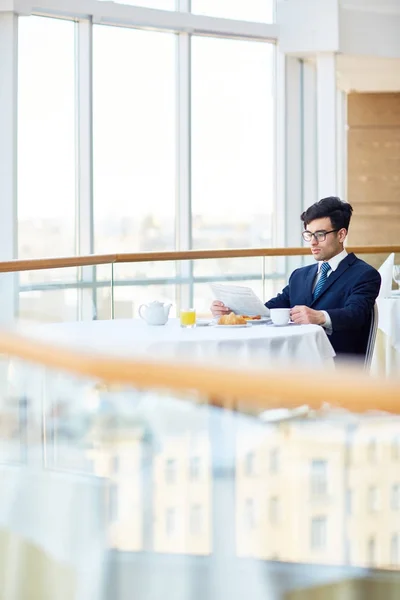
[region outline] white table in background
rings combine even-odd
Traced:
[[[225,357],[242,361],[237,364],[269,364],[273,361],[307,364],[313,367],[332,365],[335,354],[327,336],[321,327],[314,325],[276,327],[263,324],[240,328],[205,326],[189,329],[181,328],[177,319],[170,319],[165,326],[150,326],[140,319],[122,320],[72,322],[31,326],[23,331],[40,336],[41,341],[49,341],[75,348],[127,357],[143,357],[175,359],[197,359],[212,360]]]
[[[375,354],[375,368],[382,371],[384,369],[387,375],[393,374],[400,371],[400,291],[392,291],[391,297],[386,297],[378,298],[377,302],[379,314],[378,333],[377,346]],[[377,362],[384,363],[378,366]]]

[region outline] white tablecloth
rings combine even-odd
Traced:
[[[384,372],[388,375],[400,372],[400,293],[397,291],[393,291],[390,297],[383,297],[377,299],[379,315],[378,331],[377,344],[374,357],[374,367],[376,372]]]
[[[126,320],[75,322],[36,326],[31,329],[32,335],[39,335],[40,339],[87,350],[120,355],[126,357],[143,356],[155,358],[204,359],[212,360],[223,357],[240,359],[248,364],[268,364],[272,361],[289,362],[299,361],[313,366],[333,364],[334,351],[323,329],[315,325],[276,327],[269,325],[253,325],[243,328],[232,328],[205,326],[188,329],[181,328],[177,319],[170,319],[165,326],[150,326],[140,319]]]
[[[400,293],[393,293],[390,297],[382,298],[378,298],[377,302],[379,313],[379,329],[389,337],[394,348],[400,353]]]

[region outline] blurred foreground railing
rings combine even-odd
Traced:
[[[239,365],[213,367],[188,363],[123,360],[49,345],[8,332],[0,333],[0,600],[63,599],[161,600],[167,594],[175,599],[266,598],[276,600],[363,598],[396,598],[400,589],[400,474],[400,424],[397,380],[382,381],[352,370],[317,372],[241,369]]]

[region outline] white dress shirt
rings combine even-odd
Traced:
[[[345,249],[338,254],[327,261],[319,261],[317,275],[314,282],[312,290],[313,292],[321,276],[321,267],[323,262],[328,262],[330,269],[327,274],[327,278],[337,269],[340,263],[348,254]],[[329,315],[327,311],[323,310],[321,311],[325,317],[325,322],[321,325],[325,328],[328,335],[332,335],[332,323]]]

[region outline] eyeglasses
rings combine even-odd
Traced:
[[[317,242],[320,242],[325,241],[327,234],[339,231],[339,229],[333,229],[335,230],[325,231],[316,231],[315,233],[305,230],[307,231],[302,232],[302,236],[304,240],[304,241],[308,242],[312,241],[313,236]]]

